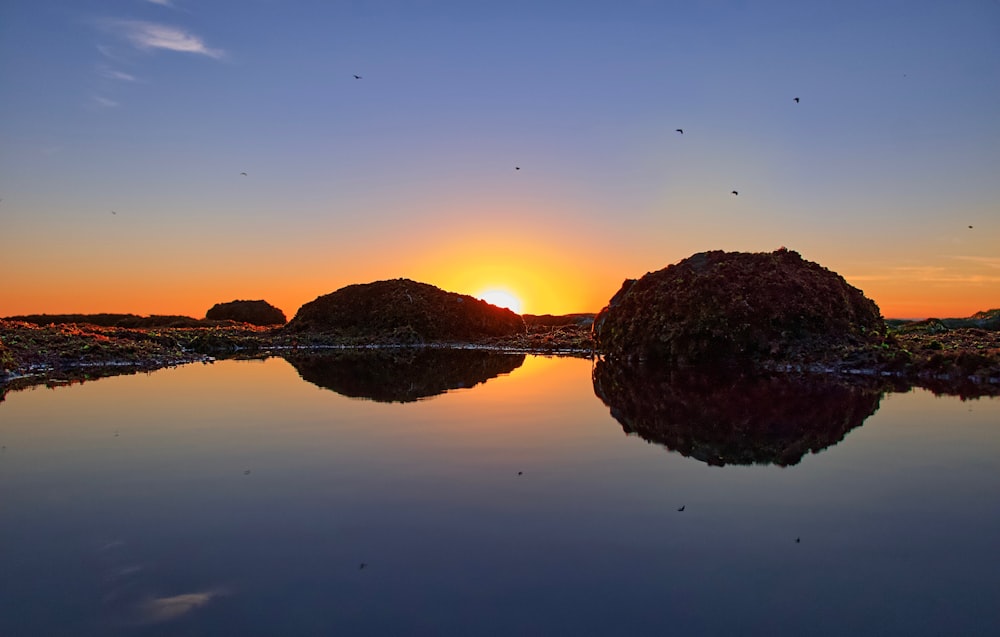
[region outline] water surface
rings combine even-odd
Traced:
[[[63,387],[9,393],[0,406],[0,627],[1,635],[605,635],[623,634],[993,635],[1000,624],[1000,563],[995,546],[1000,533],[1000,400],[937,397],[924,390],[885,394],[860,389],[826,402],[830,390],[657,380],[649,385],[581,359],[491,355],[452,365],[422,358],[366,368],[356,360],[224,361]],[[451,371],[443,381],[420,375],[435,365]]]

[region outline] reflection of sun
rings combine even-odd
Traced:
[[[520,299],[508,291],[503,289],[491,289],[480,292],[476,297],[495,306],[506,308],[518,314],[522,313],[522,303]]]

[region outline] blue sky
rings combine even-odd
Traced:
[[[0,312],[121,311],[195,314],[231,298],[266,298],[292,315],[300,304],[347,284],[403,275],[467,294],[487,285],[507,287],[523,298],[527,312],[597,311],[622,282],[706,249],[771,250],[784,245],[840,273],[894,315],[951,314],[1000,306],[1000,210],[995,192],[1000,166],[1000,3],[986,0],[950,2],[355,2],[149,0],[12,2],[0,7],[0,266],[19,275],[0,298]]]

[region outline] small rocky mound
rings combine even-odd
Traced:
[[[882,342],[886,328],[877,305],[837,274],[784,248],[771,253],[730,253],[719,251],[700,253],[636,280],[628,280],[595,319],[594,334],[598,349],[604,354],[629,359],[661,359],[677,364],[695,364],[724,361],[739,362],[809,360],[826,357],[832,360]]]
[[[286,317],[282,311],[263,300],[237,300],[226,303],[218,303],[206,312],[206,320],[227,320],[261,326],[284,325],[287,321]]]
[[[303,305],[286,327],[288,331],[329,333],[351,338],[386,339],[395,342],[408,342],[466,340],[523,334],[526,330],[523,318],[508,309],[495,306],[470,296],[444,291],[434,286],[405,279],[395,279],[347,286]]]

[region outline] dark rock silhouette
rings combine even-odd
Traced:
[[[826,357],[841,357],[843,348],[861,348],[882,342],[886,328],[877,305],[837,274],[817,264],[802,259],[798,253],[783,248],[771,253],[730,253],[719,251],[700,253],[637,280],[627,280],[594,321],[594,335],[598,350],[613,357],[663,360],[679,364],[725,361],[800,360],[804,354]]]
[[[285,354],[285,359],[295,367],[301,377],[306,381],[349,397],[364,398],[379,402],[410,402],[462,388],[469,388],[501,375],[509,373],[524,364],[525,354],[508,354],[482,350],[425,348],[385,348],[376,350],[351,349],[333,353],[313,354]]]
[[[213,320],[229,320],[261,326],[284,325],[287,321],[286,317],[282,311],[263,300],[236,300],[226,303],[218,303],[206,312],[206,319]]]
[[[846,380],[834,375],[750,375],[728,369],[676,369],[601,360],[595,366],[593,376],[595,394],[605,403],[626,434],[634,434],[648,441],[714,466],[759,464],[796,465],[808,453],[816,453],[835,444],[877,410],[884,388],[870,379],[863,381]]]
[[[436,341],[472,339],[523,334],[526,330],[524,320],[512,311],[495,306],[470,296],[444,291],[434,286],[405,279],[397,279],[347,286],[303,305],[287,326],[288,331],[330,333],[348,337],[366,337],[413,343],[429,340]]]

